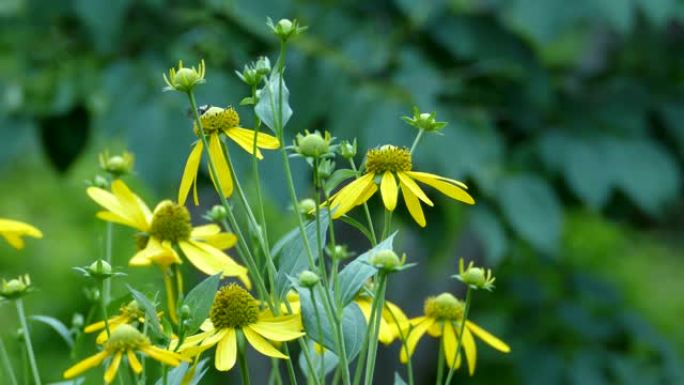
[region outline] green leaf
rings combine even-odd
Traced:
[[[182,305],[187,305],[190,309],[191,316],[187,321],[186,327],[187,329],[186,333],[189,335],[195,332],[205,320],[208,316],[220,281],[220,274],[216,274],[205,279],[192,289],[184,298]]]
[[[150,301],[146,295],[136,290],[129,285],[127,285],[128,290],[130,291],[133,297],[136,301],[143,309],[145,313],[145,321],[150,328],[153,335],[160,337],[164,337],[161,326],[159,322],[155,305]]]
[[[277,293],[283,299],[292,285],[289,278],[298,276],[304,270],[309,269],[307,251],[299,229],[298,227],[289,232],[275,244],[271,251],[271,255],[277,258],[277,262],[278,270],[276,280]],[[305,233],[310,246],[314,249],[313,253],[314,261],[318,259],[318,255],[315,251],[317,242],[316,221],[315,220],[308,222],[305,226]],[[329,220],[327,210],[321,210],[321,225],[320,229],[323,243],[325,245]]]
[[[373,237],[371,231],[362,223],[352,217],[346,215],[341,217],[338,219],[352,226],[358,230],[372,243],[373,241]]]
[[[275,68],[263,88],[260,90],[259,99],[255,107],[255,112],[260,119],[265,124],[276,134],[277,123],[280,123],[281,130],[286,125],[293,113],[288,101],[289,99],[289,92],[283,79],[282,84],[282,111],[279,111],[280,97],[280,83],[281,77]]]
[[[356,171],[349,169],[336,169],[333,173],[327,180],[324,187],[326,192],[329,194],[341,183],[347,179],[351,178],[356,176]]]
[[[326,349],[321,353],[314,346],[314,341],[309,341],[305,348],[308,349],[311,359],[313,367],[316,368],[317,373],[320,373],[320,368],[323,364],[323,370],[326,375],[337,367],[339,360],[338,356],[330,350]],[[303,373],[308,373],[309,370],[303,351],[299,355],[299,366]]]
[[[394,381],[394,385],[407,385],[405,381],[403,380],[399,374],[400,373],[395,372]]]
[[[74,344],[74,340],[73,339],[70,331],[62,322],[55,318],[47,316],[39,315],[34,315],[29,317],[29,319],[45,324],[51,327],[55,331],[59,334],[69,347],[72,348]]]
[[[555,252],[560,237],[563,218],[562,208],[553,190],[543,179],[531,174],[524,174],[504,179],[499,189],[497,199],[505,217],[519,236],[528,242],[539,251],[546,253],[551,253]]]
[[[371,249],[356,258],[342,269],[338,277],[339,281],[339,297],[342,304],[344,306],[351,302],[368,279],[377,273],[377,269],[368,263],[369,258],[380,250],[392,250],[394,238],[398,232],[395,232],[387,238]]]
[[[155,385],[198,385],[208,370],[207,364],[210,360],[207,358],[200,360],[196,365],[191,365],[190,363],[184,362],[169,371],[166,383],[163,377],[159,378],[155,383]],[[189,379],[185,377],[190,377]]]
[[[298,287],[301,304],[303,322],[308,335],[315,341],[332,351],[338,351],[333,325],[335,321],[328,318],[323,303],[323,287],[319,284],[315,289],[315,301],[312,301],[310,290],[305,288]],[[363,344],[367,326],[366,321],[360,309],[356,303],[351,303],[344,308],[341,322],[346,353],[349,363],[353,360],[360,351]],[[317,314],[323,327],[321,340],[316,320]]]

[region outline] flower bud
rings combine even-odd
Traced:
[[[222,223],[227,217],[227,212],[226,208],[222,205],[215,205],[205,214],[205,218],[213,222],[218,223]]]
[[[84,323],[84,319],[83,315],[79,313],[75,313],[72,317],[72,321],[71,323],[73,328],[79,330],[83,327]]]
[[[298,279],[301,286],[309,288],[311,288],[318,284],[320,280],[320,278],[317,274],[313,272],[308,270],[303,270],[300,274]]]
[[[174,68],[169,69],[168,77],[164,73],[163,78],[167,85],[166,90],[175,90],[181,92],[189,92],[197,85],[205,82],[205,65],[203,59],[199,64],[197,68],[193,67],[184,67],[182,61],[179,60],[178,69]]]
[[[347,245],[335,245],[335,247],[331,249],[332,248],[327,248],[326,250],[331,258],[335,260],[343,260],[348,258],[354,255],[354,253],[348,251],[348,249]]]
[[[181,319],[184,320],[190,319],[192,317],[192,313],[190,307],[187,305],[182,305],[180,309],[180,314],[179,314]]]
[[[255,69],[258,75],[264,76],[269,74],[271,71],[271,64],[269,58],[264,56],[261,56],[257,61],[254,66]]]
[[[97,260],[91,264],[88,268],[88,272],[93,278],[100,279],[105,279],[111,277],[112,273],[112,269],[111,265],[107,262],[103,260]]]
[[[0,289],[0,297],[10,300],[12,300],[20,298],[29,292],[31,288],[31,282],[30,278],[28,274],[7,281],[3,279],[2,283],[2,287]]]
[[[300,26],[297,20],[282,19],[275,23],[269,18],[266,24],[271,28],[272,32],[282,41],[285,42],[290,38],[304,31],[307,28]]]
[[[401,259],[400,259],[395,252],[389,249],[377,251],[370,259],[370,264],[381,270],[388,271],[394,271],[398,269],[403,263]]]
[[[314,200],[310,198],[306,198],[298,202],[297,209],[300,214],[305,215],[310,215],[315,212],[316,206],[316,204]]]
[[[441,122],[436,120],[436,113],[421,113],[418,107],[413,107],[413,116],[411,117],[405,116],[401,119],[410,125],[415,127],[421,130],[432,132],[438,131],[444,128],[447,124],[447,122]]]
[[[99,154],[99,164],[101,169],[115,177],[119,177],[131,173],[134,165],[134,156],[129,152],[125,151],[120,155],[114,155],[110,156],[109,152],[106,150]]]
[[[339,151],[341,156],[346,159],[350,159],[355,157],[357,152],[357,142],[355,138],[351,144],[349,141],[344,141],[340,143]]]
[[[464,260],[461,258],[459,262],[459,274],[453,277],[458,279],[471,288],[476,289],[482,289],[490,291],[494,288],[495,277],[493,277],[491,271],[480,267],[475,267],[472,261],[467,266],[464,266]]]
[[[298,152],[302,155],[308,157],[318,157],[328,152],[329,146],[323,137],[318,132],[314,132],[306,135],[297,137]]]
[[[246,84],[250,86],[255,86],[259,84],[261,77],[253,66],[245,65],[242,72],[236,71],[236,73],[241,80]]]
[[[90,183],[92,186],[97,187],[103,189],[108,189],[109,187],[109,182],[107,178],[103,176],[99,175],[96,175]]]
[[[330,177],[335,170],[335,162],[331,160],[327,159],[325,159],[319,163],[317,172],[318,174],[318,179],[320,180],[324,180]]]

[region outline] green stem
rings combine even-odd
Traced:
[[[472,294],[473,290],[468,286],[466,294],[465,305],[462,322],[461,322],[456,350],[456,353],[454,357],[454,362],[450,363],[450,367],[447,378],[446,377],[445,385],[449,385],[455,371],[455,363],[458,362],[459,357],[461,350],[462,345],[463,335],[468,317],[472,300]]]
[[[24,341],[26,346],[28,357],[31,368],[32,374],[36,385],[40,385],[41,383],[40,377],[36,360],[31,341],[30,332],[26,319],[23,302],[24,301],[20,298],[15,301],[18,314],[20,322],[23,332]]]
[[[410,153],[413,154],[414,151],[418,144],[424,133],[424,131],[423,129],[419,129],[419,131],[415,138],[413,143],[410,149]]]
[[[445,358],[444,357],[444,341],[443,334],[444,326],[442,323],[442,336],[440,339],[438,358],[438,361],[437,376],[435,384],[437,385],[441,385],[443,375]]]
[[[107,311],[107,304],[105,300],[104,296],[100,295],[100,304],[104,320],[105,328],[108,339],[111,335],[111,331],[109,325],[109,319]],[[102,280],[101,283],[101,289],[104,290],[104,282],[107,280]]]
[[[113,222],[106,222],[106,233],[105,256],[105,260],[110,266],[114,266],[112,265],[113,233]],[[102,295],[105,301],[109,302],[111,298],[111,281],[106,279]]]
[[[372,246],[376,246],[378,242],[377,241],[375,230],[373,224],[372,218],[370,212],[367,202],[364,202],[363,205],[366,218],[366,219],[368,223],[369,229],[372,236],[371,243],[372,241]],[[354,158],[350,158],[349,161],[353,171],[357,173],[358,175],[358,171],[355,163],[353,159]]]
[[[0,355],[6,370],[7,375],[11,381],[12,385],[18,385],[18,383],[11,363],[9,359],[6,348],[2,339],[0,339]]]
[[[250,380],[248,364],[245,349],[245,345],[244,336],[242,336],[241,332],[238,332],[238,360],[240,368],[241,376],[243,385],[250,385]]]
[[[405,335],[403,329],[399,326],[400,322],[391,307],[387,307],[388,311],[394,322],[398,326],[397,328],[399,333],[399,337],[402,343],[401,349],[403,349],[407,357],[407,367],[408,385],[413,385],[414,383],[412,363],[411,357],[409,354],[408,344],[406,342],[409,333]]]
[[[372,310],[373,308],[374,320],[373,318],[374,323],[371,337],[369,341],[370,348],[369,349],[369,353],[367,357],[365,381],[365,385],[371,385],[373,378],[375,365],[376,361],[379,333],[384,305],[384,300],[387,284],[387,275],[384,271],[380,271],[378,283],[378,288],[374,296]]]
[[[254,129],[255,133],[252,148],[253,157],[252,157],[253,175],[259,210],[259,214],[261,227],[266,244],[269,244],[268,240],[268,236],[263,199],[261,188],[258,160],[256,156],[257,148],[257,138],[260,130],[261,122],[256,113],[254,113]],[[257,98],[256,93],[257,89],[255,84],[251,89],[252,98],[256,105],[256,100]],[[282,142],[280,146],[284,145]]]
[[[391,225],[392,219],[392,211],[386,210],[385,211],[384,220],[384,224],[382,236],[382,240],[386,239],[389,236],[390,232]]]

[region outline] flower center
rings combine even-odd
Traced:
[[[366,156],[366,168],[368,172],[376,174],[382,174],[388,171],[393,172],[410,171],[412,168],[412,159],[410,151],[406,147],[402,148],[391,145],[385,145],[377,148],[369,150]]]
[[[241,328],[250,324],[256,323],[258,319],[259,307],[258,302],[244,289],[236,284],[231,284],[220,289],[216,295],[210,313],[210,318],[215,328],[219,329],[226,328]]]
[[[240,123],[239,115],[233,107],[223,108],[213,106],[209,108],[200,116],[200,120],[205,133],[209,133],[229,128],[238,127]],[[195,134],[199,134],[199,131],[195,124],[194,128]]]
[[[162,241],[169,241],[173,243],[189,239],[192,229],[190,214],[186,208],[168,200],[160,203],[155,210],[149,232],[150,236],[154,237]]]
[[[137,301],[133,300],[127,304],[120,307],[120,312],[123,316],[127,317],[129,321],[136,321],[143,317],[144,317],[144,311],[140,307]]]
[[[464,310],[464,304],[452,295],[448,293],[443,293],[436,297],[430,297],[425,301],[424,312],[426,316],[439,320],[458,320],[462,318]]]
[[[109,339],[106,344],[105,349],[111,353],[122,352],[130,350],[136,350],[145,345],[150,344],[149,339],[135,328],[127,324],[122,324],[113,330]]]

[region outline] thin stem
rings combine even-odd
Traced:
[[[261,227],[266,244],[269,244],[268,240],[268,236],[263,199],[261,188],[258,159],[255,155],[257,151],[257,142],[259,131],[260,131],[261,121],[255,111],[254,116],[254,129],[255,133],[252,148],[253,157],[252,157],[253,175],[259,210],[259,214]],[[251,92],[252,98],[256,105],[256,93],[257,89],[255,84],[251,88]]]
[[[41,383],[40,376],[34,352],[32,346],[29,327],[27,323],[24,309],[23,300],[20,298],[15,301],[20,322],[23,332],[23,336],[27,351],[29,361],[31,368],[32,374],[36,385],[40,385]]]
[[[414,383],[412,363],[411,357],[409,354],[408,344],[406,342],[409,333],[405,334],[403,330],[400,325],[400,322],[391,307],[386,307],[389,313],[397,327],[399,333],[399,337],[402,343],[401,349],[404,349],[407,359],[407,367],[408,385],[413,385]]]
[[[106,222],[106,230],[105,253],[105,261],[112,267],[113,231],[113,222]],[[104,297],[105,301],[109,302],[111,298],[111,281],[106,279],[102,295]]]
[[[419,131],[415,138],[413,143],[410,149],[410,153],[413,154],[414,151],[418,144],[424,133],[424,131],[423,129],[419,129]]]
[[[444,385],[449,385],[455,371],[455,363],[458,362],[459,357],[462,345],[463,335],[468,317],[472,300],[472,294],[473,290],[468,286],[466,294],[465,305],[462,321],[461,321],[456,350],[456,353],[454,357],[454,362],[450,363],[450,368]]]
[[[241,376],[243,385],[250,385],[250,380],[248,364],[245,349],[245,343],[244,338],[240,332],[238,332],[238,360],[240,368]]]
[[[0,339],[0,355],[6,370],[7,375],[11,381],[12,385],[18,385],[18,384],[12,365],[7,352],[6,348],[2,339]]]
[[[441,332],[442,337],[440,337],[439,351],[438,356],[438,361],[437,376],[435,384],[437,385],[441,385],[442,381],[443,374],[444,368],[444,360],[445,362],[444,353],[444,341],[443,334],[444,326],[443,323],[441,327],[442,329],[442,334]]]
[[[370,212],[367,202],[364,202],[363,205],[366,218],[372,237],[371,242],[372,242],[372,246],[376,246],[378,242],[376,237],[375,230],[373,224],[372,218]],[[355,163],[352,157],[351,159],[350,157],[349,162],[352,168],[352,170],[358,174],[358,171]]]
[[[296,375],[295,373],[293,364],[291,359],[287,359],[287,370],[291,385],[296,385],[297,383]],[[284,350],[285,354],[289,357],[290,355],[289,348],[287,344],[284,344]]]
[[[162,271],[164,284],[166,292],[167,304],[169,315],[173,323],[178,324],[179,321],[177,316],[175,295],[174,293],[173,284],[169,274],[168,268],[163,268]]]
[[[365,385],[371,385],[373,378],[375,365],[376,361],[379,333],[384,305],[384,299],[386,291],[387,281],[387,274],[382,270],[379,275],[378,286],[373,301],[374,323],[371,338],[369,341],[370,345],[369,352],[367,359],[365,381]]]
[[[109,325],[109,319],[107,311],[107,304],[105,300],[104,296],[100,296],[100,304],[104,320],[105,328],[106,333],[108,338],[110,337],[111,333],[111,331]],[[104,290],[104,281],[106,280],[102,280],[100,289]]]
[[[269,384],[272,385],[282,385],[282,378],[280,373],[279,364],[279,359],[275,358],[271,358],[271,372],[269,378]]]
[[[387,238],[389,236],[391,227],[392,217],[392,211],[388,210],[385,210],[383,231],[381,239],[383,240]]]

